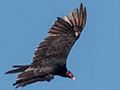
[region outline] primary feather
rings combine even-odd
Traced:
[[[69,53],[76,40],[78,39],[85,25],[86,21],[86,8],[83,9],[83,5],[81,3],[80,7],[80,11],[78,13],[78,9],[75,9],[73,14],[71,11],[69,14],[69,19],[67,16],[63,15],[63,19],[59,17],[57,19],[54,24],[49,30],[48,34],[49,36],[45,38],[43,42],[41,42],[37,48],[37,49],[34,54],[33,61],[30,65],[24,65],[20,66],[20,65],[13,66],[14,68],[18,68],[16,69],[14,69],[7,72],[4,74],[8,74],[20,72],[23,72],[19,74],[17,78],[18,78],[16,82],[12,85],[17,85],[16,88],[20,87],[18,86],[22,86],[22,87],[35,82],[40,81],[52,81],[50,80],[54,78],[54,75],[59,75],[64,77],[68,77],[74,80],[75,79],[73,75],[70,71],[67,70],[66,65],[66,61]]]

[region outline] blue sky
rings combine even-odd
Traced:
[[[75,44],[72,49],[69,55],[67,62],[67,66],[69,70],[73,73],[76,79],[74,82],[70,79],[57,76],[50,82],[38,82],[27,86],[23,88],[18,88],[18,90],[75,90],[120,90],[120,33],[120,0],[63,0],[1,0],[0,3],[0,44],[0,58],[1,56],[0,65],[0,90],[14,90],[15,87],[11,86],[15,81],[18,74],[4,75],[5,72],[12,69],[12,65],[24,65],[32,63],[33,53],[35,52],[36,48],[41,41],[46,37],[47,37],[47,33],[49,29],[54,23],[57,17],[62,17],[62,15],[68,15],[69,11],[74,11],[74,8],[79,8],[81,2],[87,9],[87,20],[86,25],[80,37]]]

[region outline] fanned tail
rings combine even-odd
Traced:
[[[33,71],[27,71],[27,72],[24,72],[18,75],[18,80],[13,85],[14,86],[17,85],[16,88],[20,87],[20,86],[23,87],[26,86],[27,84],[30,84],[34,82],[39,81],[39,79],[38,79],[39,77],[38,77],[34,75],[34,72]],[[18,85],[17,85],[18,84]]]
[[[7,72],[4,74],[10,74],[19,72],[23,72],[21,73],[16,77],[18,78],[14,84],[13,85],[13,86],[17,85],[16,88],[21,87],[19,86],[23,87],[29,84],[39,81],[46,81],[44,80],[49,81],[54,77],[53,75],[49,75],[42,71],[43,72],[38,72],[40,71],[36,68],[29,67],[31,66],[29,65],[17,65],[13,66],[13,67],[18,69],[14,69]]]
[[[14,65],[13,67],[18,69],[14,69],[7,72],[4,74],[9,74],[21,72],[25,71],[29,66],[30,65]]]
[[[39,70],[35,68],[29,68],[26,70],[20,74],[19,74],[17,78],[19,79],[13,84],[14,85],[12,86],[17,85],[16,88],[21,87],[19,86],[23,87],[29,84],[39,81],[46,81],[44,80],[49,81],[52,79],[53,79],[54,76],[53,75],[49,75],[42,71],[43,72],[39,72]]]
[[[16,88],[21,87],[19,86],[23,87],[29,84],[39,81],[43,81],[46,80],[38,76],[26,76],[28,77],[19,78],[13,85],[13,86],[17,85]]]

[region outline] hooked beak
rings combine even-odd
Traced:
[[[75,80],[75,77],[73,77],[72,80]]]
[[[69,77],[73,80],[75,80],[75,77],[72,75]]]

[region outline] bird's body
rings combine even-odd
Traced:
[[[50,80],[54,78],[54,75],[60,75],[58,76],[68,77],[74,80],[75,79],[73,75],[70,71],[67,70],[66,65],[66,61],[69,53],[76,40],[79,38],[81,32],[85,25],[86,19],[86,8],[83,9],[83,5],[81,3],[80,9],[80,13],[78,13],[78,9],[75,9],[74,14],[71,11],[69,14],[69,19],[68,17],[64,15],[64,21],[62,18],[58,17],[51,29],[50,29],[48,33],[49,37],[45,38],[43,42],[41,42],[37,48],[37,49],[34,54],[33,61],[30,65],[16,65],[12,67],[17,68],[9,71],[5,73],[8,74],[19,72],[23,72],[19,74],[17,78],[19,79],[12,85],[17,85],[17,87],[16,88],[20,86],[24,86],[34,82],[41,81],[52,81]]]

